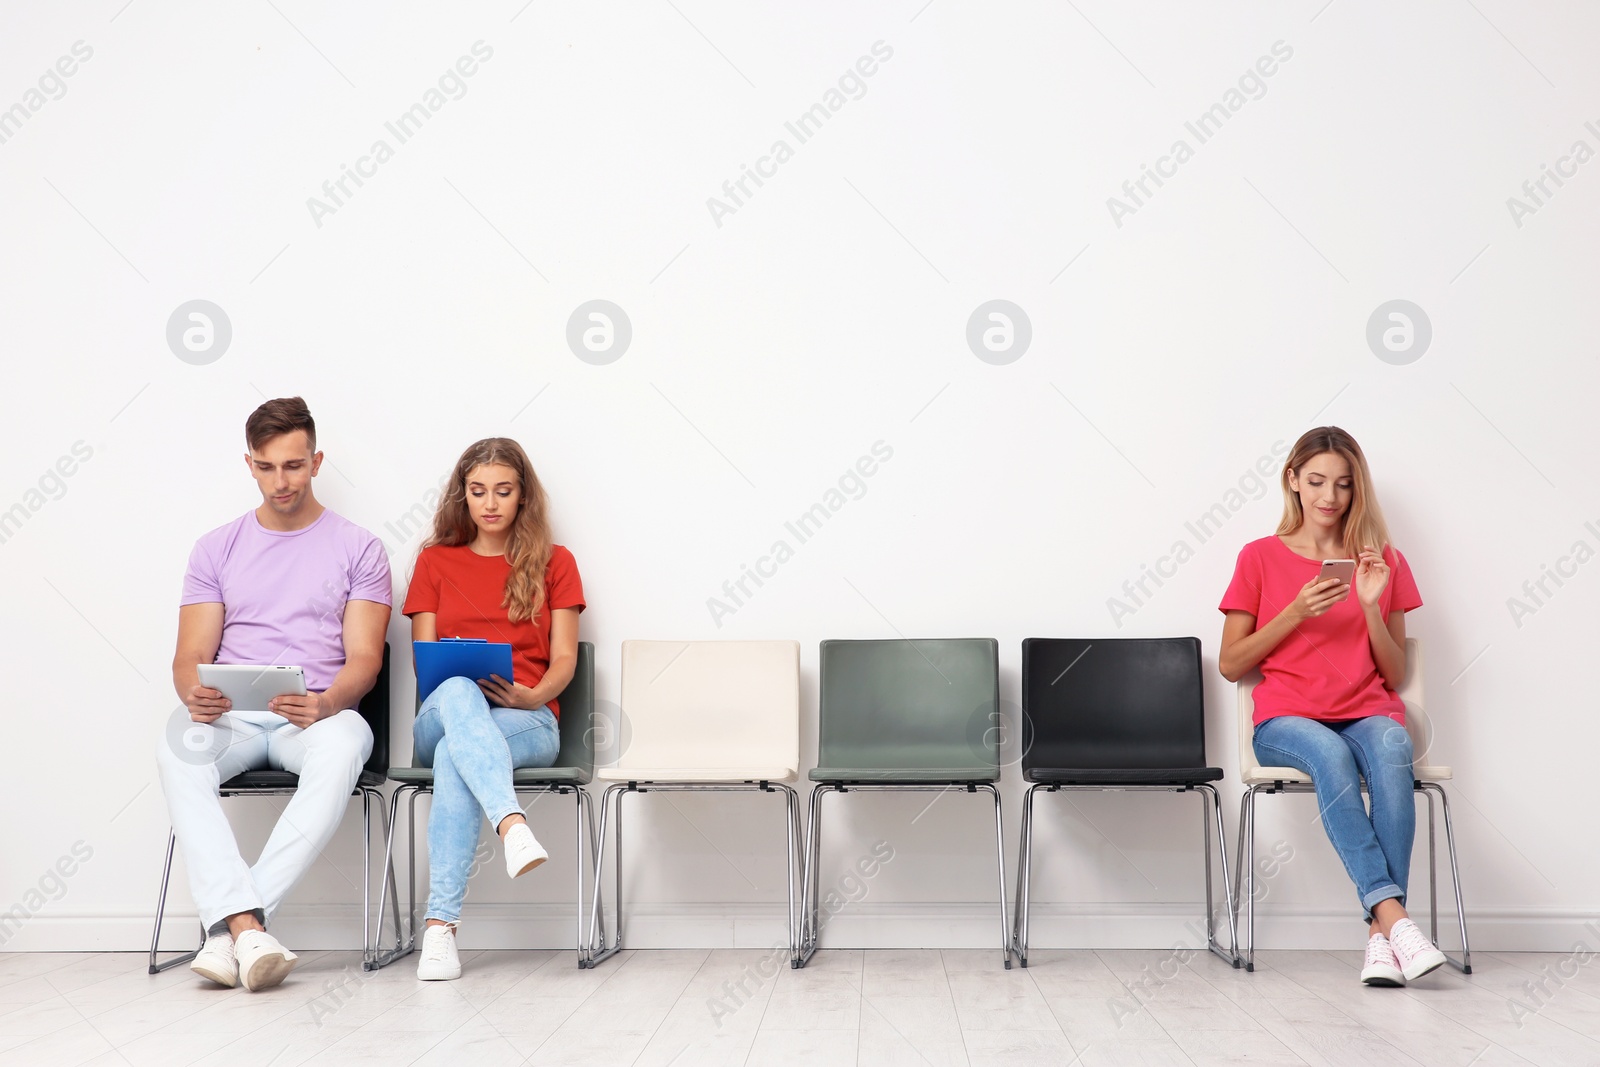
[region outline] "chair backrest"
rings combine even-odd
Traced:
[[[358,712],[368,724],[373,737],[372,751],[363,770],[385,777],[389,767],[390,717],[390,672],[391,646],[385,641],[379,674],[373,686],[358,703]]]
[[[799,643],[795,641],[675,641],[631,640],[622,642],[620,751],[614,768],[698,770],[713,778],[719,769],[737,770],[750,767],[783,769],[789,778],[799,772]]]
[[[578,770],[585,781],[592,777],[594,766],[594,644],[580,641],[577,650],[577,659],[573,677],[558,698],[560,712],[558,719],[561,742],[559,752],[553,766]]]
[[[853,767],[893,770],[983,769],[985,775],[999,775],[1001,725],[999,721],[998,642],[991,638],[913,640],[824,640],[820,649],[819,768]]]
[[[1200,640],[1194,636],[1158,639],[1026,639],[1023,643],[1022,692],[1023,722],[1022,768],[1129,769],[1200,768],[1206,765]]]
[[[1407,732],[1412,739],[1414,760],[1419,765],[1430,750],[1432,741],[1431,723],[1424,708],[1423,691],[1423,654],[1419,639],[1410,636],[1405,641],[1406,663],[1405,675],[1397,694],[1404,701]],[[1263,680],[1259,670],[1253,669],[1237,682],[1239,742],[1239,767],[1241,775],[1248,775],[1251,770],[1260,766],[1253,747],[1253,690]]]
[[[557,758],[552,766],[579,769],[586,778],[592,776],[594,765],[594,740],[593,723],[594,701],[594,644],[580,640],[577,647],[577,658],[573,677],[557,698],[560,708],[558,720],[561,742]],[[423,768],[413,745],[411,767],[419,769]],[[427,694],[418,693],[417,711]]]

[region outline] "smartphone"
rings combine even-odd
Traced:
[[[1353,584],[1353,579],[1356,566],[1356,561],[1352,559],[1332,559],[1322,561],[1318,579],[1320,581],[1336,577],[1348,586]]]

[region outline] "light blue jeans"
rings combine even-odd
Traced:
[[[434,770],[433,797],[428,827],[430,898],[426,918],[458,922],[484,815],[493,830],[508,816],[522,812],[512,786],[512,768],[552,766],[561,746],[556,718],[546,705],[532,711],[492,706],[474,681],[456,676],[440,684],[425,700],[414,723],[414,749],[420,763]]]
[[[1285,715],[1267,719],[1254,729],[1254,748],[1263,766],[1289,766],[1311,775],[1325,830],[1354,884],[1367,921],[1371,921],[1373,907],[1382,900],[1396,898],[1404,905],[1415,829],[1413,754],[1411,739],[1403,725],[1383,715],[1342,722],[1323,722],[1305,717]],[[1361,780],[1365,778],[1370,796],[1370,814],[1362,801]]]

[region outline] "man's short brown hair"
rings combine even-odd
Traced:
[[[314,453],[316,449],[316,438],[314,421],[303,399],[297,396],[269,400],[260,405],[248,418],[245,426],[247,443],[250,451],[258,451],[269,439],[298,430],[305,432],[309,448]]]

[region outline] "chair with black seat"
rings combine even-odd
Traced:
[[[388,830],[382,788],[389,759],[390,648],[386,642],[379,674],[372,688],[358,703],[357,709],[370,728],[373,738],[373,747],[351,795],[362,797],[363,810],[363,957],[370,957],[374,940],[370,924],[371,811],[375,803],[387,840]],[[289,796],[298,788],[299,776],[291,772],[274,770],[256,770],[242,773],[221,784],[219,794],[222,798],[237,797]],[[159,942],[175,849],[175,833],[170,830],[148,963],[148,973],[155,974],[192,961],[204,944],[206,932],[202,925],[200,947],[158,962]],[[380,940],[382,919],[381,908],[378,923]]]
[[[594,645],[579,641],[573,678],[558,696],[560,745],[556,760],[550,767],[513,769],[513,790],[518,794],[574,794],[577,830],[577,951],[580,968],[587,962],[583,916],[585,858],[582,846],[587,835],[591,858],[596,851],[590,795],[582,788],[592,780],[594,771]],[[396,940],[387,948],[379,946],[364,965],[366,970],[377,970],[415,951],[417,924],[416,863],[416,798],[433,792],[433,769],[419,764],[414,749],[411,766],[387,768],[388,777],[399,784],[392,796],[388,821],[389,835],[386,845],[386,879],[393,879],[392,852],[402,797],[408,797],[408,860],[409,874],[406,923],[402,934],[396,904]],[[379,923],[381,927],[385,897],[380,893]],[[426,694],[418,694],[418,709]]]
[[[1013,942],[1021,966],[1027,967],[1029,904],[1034,800],[1038,791],[1166,791],[1199,793],[1203,803],[1207,949],[1237,967],[1231,884],[1219,797],[1212,783],[1224,777],[1221,768],[1207,766],[1200,640],[1193,637],[1158,639],[1026,639],[1023,643],[1022,770],[1028,785],[1023,810]],[[1211,858],[1213,826],[1223,875],[1225,904],[1233,944],[1225,952],[1217,942]]]
[[[808,776],[815,782],[810,801],[803,893],[800,950],[791,965],[802,968],[819,947],[821,797],[825,794],[861,791],[988,792],[994,799],[1001,940],[1005,968],[1011,968],[1011,941],[1007,923],[999,762],[997,642],[991,638],[916,640],[824,640],[820,647],[819,764]]]

